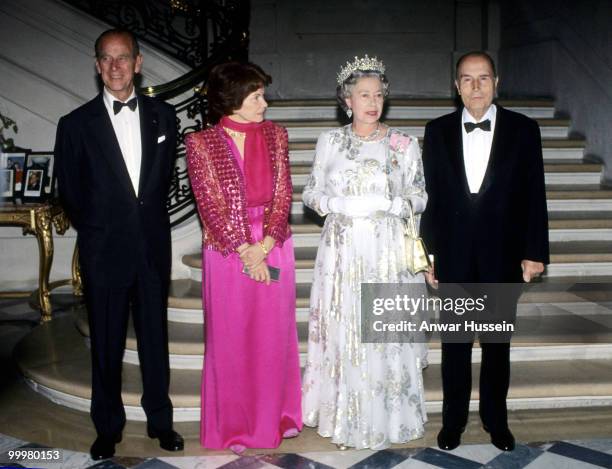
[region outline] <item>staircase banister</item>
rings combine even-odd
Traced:
[[[152,86],[142,87],[140,90],[141,93],[151,97],[156,97],[164,100],[171,99],[190,89],[194,89],[206,80],[210,71],[214,66],[227,60],[231,60],[233,53],[239,53],[235,47],[220,48],[215,54],[208,57],[204,63],[171,81],[163,84]]]

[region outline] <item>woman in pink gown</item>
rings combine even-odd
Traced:
[[[185,139],[190,180],[203,226],[203,274],[202,291],[205,320],[205,355],[201,394],[201,443],[205,448],[218,449],[228,448],[239,454],[247,448],[277,448],[284,438],[296,436],[302,428],[300,376],[295,309],[295,260],[288,220],[292,198],[287,130],[263,118],[267,105],[262,93],[271,80],[257,65],[233,63],[220,64],[211,71],[207,94],[211,115],[221,117],[216,125],[189,135]],[[275,268],[281,271],[275,280]]]

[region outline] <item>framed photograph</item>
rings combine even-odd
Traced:
[[[12,199],[14,195],[14,179],[15,171],[12,169],[0,169],[0,198],[4,200]]]
[[[25,171],[34,170],[43,170],[42,189],[40,195],[41,198],[51,198],[54,194],[54,187],[55,183],[54,172],[54,156],[52,153],[44,152],[32,152],[27,155]],[[24,196],[29,196],[25,193],[24,191]]]
[[[22,182],[24,177],[24,172],[26,161],[26,152],[12,152],[8,153],[0,153],[0,169],[14,169],[14,189],[15,195],[23,190]]]
[[[23,197],[34,198],[40,198],[43,189],[45,172],[41,169],[26,169],[26,176],[24,182],[25,185],[23,193]]]

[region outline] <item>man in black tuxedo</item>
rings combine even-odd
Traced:
[[[121,371],[130,308],[137,337],[139,359],[143,382],[142,405],[146,413],[148,436],[159,439],[161,448],[171,451],[183,450],[183,438],[173,430],[173,408],[169,396],[169,366],[167,324],[167,301],[171,263],[171,240],[166,201],[174,165],[176,138],[176,121],[174,109],[166,103],[135,93],[134,76],[140,72],[143,60],[136,39],[128,30],[112,29],[101,34],[95,43],[96,67],[104,85],[102,92],[92,100],[60,119],[58,125],[55,150],[60,196],[70,219],[78,233],[77,242],[90,330],[92,366],[92,393],[91,414],[98,436],[91,448],[91,455],[94,460],[112,457],[126,420],[121,394]]]
[[[455,84],[464,105],[462,109],[429,122],[426,127],[423,148],[423,154],[428,204],[421,221],[421,233],[434,259],[434,267],[427,276],[428,282],[436,288],[439,283],[505,283],[528,282],[541,273],[549,261],[547,208],[540,131],[537,123],[525,116],[492,104],[498,81],[493,60],[485,52],[472,52],[461,57],[457,63]],[[510,340],[505,343],[485,343],[481,340],[482,355],[480,379],[480,414],[485,430],[490,433],[492,444],[503,450],[513,450],[515,443],[514,438],[508,427],[506,402],[510,376]],[[438,436],[438,447],[448,450],[457,447],[467,422],[471,389],[471,354],[473,343],[450,343],[442,341],[443,426]],[[516,300],[510,306],[516,314]]]

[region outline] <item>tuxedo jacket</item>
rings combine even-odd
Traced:
[[[146,274],[152,279],[168,284],[171,264],[171,246],[169,217],[166,204],[175,158],[176,138],[176,121],[174,109],[166,103],[144,96],[138,96],[142,152],[138,196],[135,192],[101,93],[97,97],[60,119],[58,124],[55,151],[59,192],[63,206],[78,234],[77,239],[82,273],[86,288],[88,283],[110,286],[128,286],[138,274]]]
[[[421,220],[421,234],[431,254],[435,255],[435,271],[437,279],[442,282],[522,282],[521,260],[526,259],[545,263],[549,263],[548,223],[543,162],[540,133],[538,123],[523,115],[497,106],[497,114],[488,166],[478,194],[473,196],[470,192],[465,171],[461,123],[462,109],[429,122],[426,127],[423,145],[423,157],[428,203]]]

